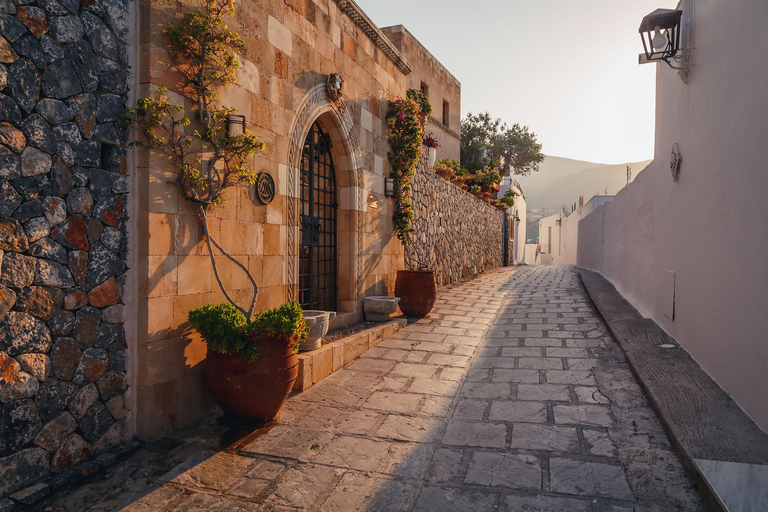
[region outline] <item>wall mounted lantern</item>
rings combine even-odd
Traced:
[[[516,218],[514,219],[517,225],[519,225],[521,221],[522,220],[518,217],[514,217]]]
[[[394,181],[392,178],[388,178],[384,177],[385,185],[385,196],[389,198],[394,196]]]
[[[226,117],[226,121],[227,137],[232,138],[237,137],[242,135],[245,133],[246,123],[246,119],[244,115],[232,114],[228,114]]]
[[[556,221],[556,225],[559,226],[561,226],[561,221],[562,223],[561,219],[557,219]]]
[[[673,67],[669,60],[676,56],[680,49],[682,10],[658,9],[643,18],[639,31],[643,44],[646,62],[663,61],[675,69],[682,69]],[[641,63],[643,63],[641,54]]]

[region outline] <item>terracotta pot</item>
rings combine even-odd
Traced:
[[[489,193],[491,192],[491,188],[487,186],[481,186],[481,192],[485,192]]]
[[[471,194],[478,198],[482,199],[484,197],[484,193],[482,192],[471,192]]]
[[[223,354],[208,350],[205,374],[205,379],[213,397],[226,413],[258,421],[268,421],[275,417],[291,391],[298,376],[298,356],[294,351],[293,344],[268,336],[254,335],[251,340],[258,346],[260,352],[256,361],[249,363],[243,361],[238,354]]]
[[[449,180],[451,175],[451,171],[439,170],[441,171],[435,171],[437,175],[444,179]]]
[[[419,270],[415,271],[407,270],[398,271],[395,286],[395,295],[400,298],[399,307],[404,315],[412,317],[424,317],[430,312],[434,305],[436,298],[437,287],[435,277],[434,270]]]
[[[467,191],[469,190],[469,186],[464,183],[464,184],[461,185],[462,190]]]
[[[455,185],[459,187],[462,187],[464,182],[462,179],[455,179],[450,181]]]
[[[487,202],[489,202],[492,196],[490,192],[482,192],[482,199]]]

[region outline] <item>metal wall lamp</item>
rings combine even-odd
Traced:
[[[226,125],[227,133],[227,137],[232,138],[237,137],[242,135],[245,133],[246,123],[246,119],[244,115],[232,114],[228,114],[225,121]]]
[[[389,198],[394,196],[394,182],[393,178],[389,178],[385,177],[384,179],[385,189],[385,195],[388,199]]]
[[[640,64],[655,61],[664,61],[674,69],[684,69],[673,66],[670,61],[677,55],[680,50],[682,10],[658,9],[643,18],[639,29],[644,49],[644,56],[640,55]]]
[[[514,217],[516,218],[514,219],[517,225],[519,225],[521,221],[522,220],[518,217]]]

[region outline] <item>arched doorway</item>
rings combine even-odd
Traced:
[[[338,205],[337,198],[336,175],[331,150],[331,137],[323,131],[316,121],[311,127],[304,144],[302,152],[300,174],[300,212],[301,244],[299,254],[299,301],[303,309],[337,310],[337,215]]]

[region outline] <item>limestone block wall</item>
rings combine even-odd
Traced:
[[[251,185],[226,191],[227,203],[210,214],[210,231],[231,254],[247,264],[259,285],[257,308],[260,312],[297,298],[300,219],[297,206],[300,196],[298,165],[308,129],[315,120],[332,139],[332,155],[336,171],[337,203],[339,317],[351,321],[362,318],[362,295],[392,293],[397,270],[403,268],[403,248],[392,233],[390,203],[384,195],[384,177],[389,175],[386,99],[405,94],[405,63],[365,21],[351,2],[330,0],[303,1],[239,0],[228,26],[241,34],[248,48],[239,57],[238,84],[221,90],[221,104],[234,107],[247,118],[247,126],[266,146],[249,163],[256,172],[269,172],[276,182],[276,196],[269,205],[260,204]],[[206,246],[193,205],[183,198],[175,184],[175,170],[159,155],[142,149],[137,156],[138,210],[136,221],[138,265],[137,370],[137,438],[151,440],[215,408],[203,380],[206,346],[186,321],[189,309],[225,300],[214,278]],[[176,102],[193,107],[180,93],[179,77],[171,68],[162,29],[177,21],[177,9],[157,0],[148,0],[140,5],[143,23],[140,30],[139,95],[150,95],[157,86],[165,85]],[[224,258],[218,258],[223,283],[236,300],[244,304],[251,291],[243,273]],[[324,87],[329,73],[339,73],[345,81],[343,112],[328,103]],[[180,3],[182,11],[198,8],[196,2]]]
[[[88,460],[133,437],[126,406],[127,370],[126,340],[123,325],[123,298],[126,274],[126,201],[127,197],[126,134],[121,119],[127,96],[128,0],[50,0],[13,2],[5,0],[0,1],[0,262],[0,497],[12,494],[42,480],[65,481],[74,474],[94,470]]]
[[[426,166],[426,160],[422,156],[413,181],[414,227],[414,244],[406,247],[405,262],[418,258],[417,253],[426,254],[430,267],[435,269],[438,285],[446,285],[471,275],[503,265],[503,231],[504,213],[439,176]]]

